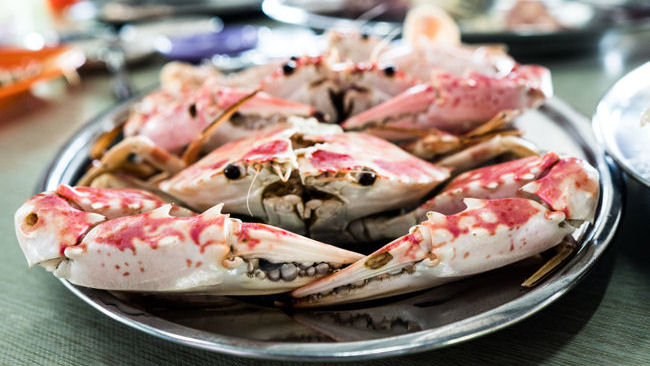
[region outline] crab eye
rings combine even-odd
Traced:
[[[195,105],[194,103],[189,106],[188,111],[189,115],[193,118],[196,118],[197,114],[196,103]]]
[[[392,77],[395,73],[396,72],[395,67],[391,66],[387,66],[383,68],[383,70],[384,74],[389,77]]]
[[[358,181],[359,183],[360,184],[364,186],[368,186],[373,185],[376,179],[376,174],[373,172],[364,172],[359,175]]]
[[[230,164],[225,167],[224,171],[224,175],[229,179],[234,180],[239,178],[242,176],[241,171],[239,167],[233,164]]]
[[[283,65],[282,68],[284,75],[289,75],[293,73],[297,65],[296,64],[294,61],[289,61]]]

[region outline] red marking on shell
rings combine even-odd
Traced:
[[[582,164],[582,160],[575,158],[567,158],[561,160],[551,169],[547,175],[538,180],[539,188],[536,194],[554,209],[565,213],[566,217],[570,218],[572,214],[569,209],[570,195],[576,191],[584,191],[596,197],[599,188],[597,180],[590,178]]]
[[[404,255],[406,257],[415,258],[417,251],[420,247],[419,245],[423,240],[420,235],[416,235],[416,232],[403,236],[397,239],[375,252],[375,254],[390,251],[399,247],[403,245],[408,245],[409,246]]]
[[[186,259],[186,263],[188,268],[190,268],[192,265],[192,260],[188,259]]]
[[[330,171],[335,172],[343,170],[349,170],[355,168],[355,160],[350,155],[337,153],[324,150],[318,150],[313,152],[309,161],[315,168],[321,171]]]
[[[126,266],[129,266],[129,263],[128,262],[124,262],[125,267]]]
[[[144,268],[141,267],[140,270],[140,272],[144,272],[145,271]]]
[[[212,175],[213,177],[221,173],[222,168],[228,161],[228,159],[224,159],[217,162],[218,163],[211,164],[205,167],[205,169],[214,170],[215,172],[216,173]]]
[[[446,220],[441,223],[424,222],[422,225],[429,226],[432,230],[437,229],[444,229],[448,231],[452,234],[453,240],[457,238],[461,235],[469,233],[473,229],[485,229],[493,236],[496,232],[496,228],[502,225],[505,226],[510,230],[517,228],[529,221],[532,216],[539,212],[539,209],[532,204],[530,200],[519,198],[508,198],[504,199],[488,200],[484,201],[485,207],[463,211],[457,214],[446,216]],[[488,222],[483,219],[483,215],[494,215],[497,219],[493,222]],[[461,221],[468,218],[473,218],[473,224],[461,226]],[[440,247],[447,243],[441,243]]]
[[[128,249],[132,250],[135,256],[136,250],[134,240],[138,240],[148,244],[154,249],[157,249],[159,240],[165,237],[174,236],[180,240],[184,240],[184,234],[170,225],[176,220],[189,219],[194,219],[194,217],[188,218],[163,217],[161,218],[151,217],[151,211],[143,214],[118,218],[107,222],[102,225],[110,225],[101,234],[96,236],[95,240],[99,243],[116,247],[121,251]]]
[[[125,272],[124,271],[123,276],[128,276],[131,274],[129,272]]]
[[[523,176],[531,172],[531,168],[538,168],[538,173],[530,179],[526,179],[526,181],[532,181],[549,168],[560,158],[554,153],[549,153],[541,157],[532,156],[473,170],[463,173],[450,182],[443,191],[445,192],[461,188],[465,191],[469,189],[468,184],[474,181],[478,181],[478,187],[485,188],[491,183],[501,184],[505,183],[503,179],[505,175],[511,175],[515,181],[520,181],[524,180]]]
[[[209,227],[218,226],[222,231],[226,215],[207,218],[203,214],[190,217],[153,217],[151,211],[142,214],[114,219],[102,224],[100,232],[93,238],[99,243],[116,247],[122,251],[129,249],[136,253],[135,240],[148,244],[152,249],[156,249],[160,240],[166,237],[175,237],[182,242],[186,239],[186,235],[179,227],[188,229],[190,239],[204,252],[206,246],[219,243],[219,239],[201,237],[201,233]]]
[[[121,268],[119,265],[115,265],[115,269],[118,270]]]
[[[72,188],[65,185],[60,185],[55,193],[73,201],[82,207],[85,211],[106,214],[103,210],[112,208],[117,209],[121,209],[124,216],[137,212],[146,206],[151,209],[159,207],[167,203],[160,198],[148,192],[134,189],[116,189],[106,188],[78,187]]]
[[[211,239],[207,240],[201,244],[201,235],[207,228],[215,226],[215,225],[223,228],[225,221],[226,216],[222,215],[215,218],[210,219],[206,219],[202,216],[198,215],[196,220],[194,220],[193,224],[190,229],[190,237],[196,244],[200,246],[200,252],[203,253],[208,245],[217,244],[219,240]]]
[[[77,209],[71,206],[68,201],[54,194],[48,193],[41,193],[36,195],[29,200],[34,206],[33,212],[37,215],[37,220],[32,226],[28,225],[24,222],[20,225],[20,230],[25,233],[29,233],[46,228],[52,230],[56,230],[56,237],[59,241],[59,252],[62,257],[66,248],[77,245],[92,226],[88,219],[88,213]]]
[[[432,177],[432,172],[433,168],[426,163],[413,159],[398,161],[391,161],[378,159],[372,160],[378,167],[391,174],[399,176],[408,177],[413,180],[416,181],[422,178]],[[442,170],[438,168],[436,174],[441,174]]]
[[[470,254],[469,250],[468,252],[467,250],[464,254],[463,258],[467,258]]]
[[[263,144],[252,149],[245,154],[242,159],[246,161],[251,161],[264,162],[272,160],[280,154],[288,151],[290,148],[288,141],[284,140],[275,140]]]
[[[237,237],[238,241],[247,244],[251,249],[261,242],[260,240],[251,236],[251,232],[260,231],[264,231],[272,234],[278,237],[282,237],[295,236],[295,234],[289,232],[281,229],[276,228],[266,225],[254,223],[242,223],[239,230],[235,234]]]
[[[104,267],[105,267],[105,263],[101,263],[101,266]]]
[[[201,262],[203,261],[197,261],[195,265],[196,268],[200,267],[203,263]]]

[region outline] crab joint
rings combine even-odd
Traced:
[[[374,270],[380,268],[392,260],[393,256],[388,252],[383,252],[370,256],[370,258],[363,264],[367,267]]]
[[[26,216],[24,220],[26,225],[30,227],[35,226],[38,221],[38,216],[36,213],[32,212]]]

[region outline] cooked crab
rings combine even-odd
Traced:
[[[314,237],[335,240],[351,221],[366,216],[415,204],[438,184],[448,177],[449,170],[431,164],[412,156],[387,141],[363,133],[344,133],[335,125],[320,124],[313,120],[300,120],[290,128],[279,129],[263,135],[241,140],[222,146],[168,180],[158,184],[162,191],[198,210],[202,210],[222,201],[226,212],[251,216],[298,233],[308,233]]]
[[[149,193],[136,190],[102,189],[61,185],[56,191],[37,194],[18,209],[14,218],[18,240],[30,266],[40,264],[55,275],[78,285],[100,289],[153,292],[203,292],[215,294],[245,295],[284,292],[305,284],[361,257],[361,255],[312,240],[272,226],[254,223],[243,223],[222,213],[220,204],[198,215],[169,203]]]
[[[364,223],[362,230],[366,233],[382,232],[379,237],[390,236],[421,219],[422,214],[426,211],[426,219],[418,225],[411,227],[408,233],[339,272],[294,291],[292,295],[298,298],[295,306],[319,306],[383,297],[420,290],[510,264],[556,246],[581,223],[593,218],[598,197],[598,173],[584,161],[574,158],[558,158],[554,153],[538,158],[529,158],[483,168],[460,175],[440,194],[414,212],[393,220]]]

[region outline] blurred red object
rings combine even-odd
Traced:
[[[49,5],[52,11],[55,15],[61,15],[61,14],[65,9],[74,4],[80,1],[81,0],[48,0]]]
[[[0,47],[0,99],[29,90],[33,84],[42,81],[50,80],[62,76],[76,78],[77,75],[75,70],[85,62],[85,58],[82,52],[76,48],[65,46],[56,46],[54,47],[47,47],[36,51],[10,47]]]

